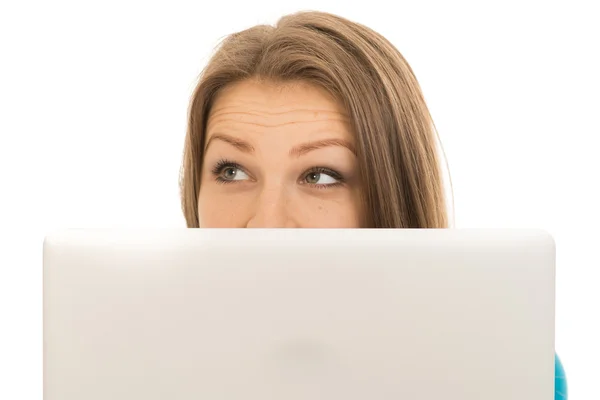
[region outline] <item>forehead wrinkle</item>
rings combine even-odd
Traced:
[[[341,123],[345,126],[349,125],[350,120],[344,113],[331,111],[293,110],[284,112],[255,112],[242,111],[216,112],[209,117],[209,124],[213,126],[228,123],[244,124],[266,128],[305,124],[331,123],[334,122]],[[293,118],[294,114],[310,114],[312,118]],[[289,118],[281,117],[283,114],[290,114]],[[273,121],[273,116],[280,117]],[[323,114],[331,114],[329,117]]]
[[[350,121],[348,117],[345,113],[336,111],[325,110],[293,109],[295,110],[278,111],[258,111],[254,110],[232,111],[224,111],[216,110],[209,115],[209,119],[218,120],[229,117],[233,120],[243,119],[248,116],[252,117],[265,118],[275,117],[290,118],[290,119],[296,117],[307,122],[318,121],[316,122],[329,121],[339,121],[347,123]],[[308,119],[313,121],[305,121]]]
[[[226,110],[244,108],[245,106],[230,105],[228,106],[214,107],[211,111],[211,115],[245,114],[254,115],[280,115],[294,113],[326,114],[334,114],[346,119],[349,118],[345,112],[331,109],[307,108],[289,108],[289,106],[279,108],[288,108],[287,110],[281,111],[272,111],[278,108],[276,107],[271,107],[268,109],[263,111],[251,110],[226,111]],[[260,103],[256,103],[262,105],[258,108],[265,108],[264,104]]]
[[[248,121],[230,120],[229,121],[237,124],[241,124],[266,128],[280,127],[294,125],[309,124],[313,124],[325,122],[334,122],[332,121],[341,122],[346,122],[343,120],[321,119],[323,120],[299,121],[295,121],[276,123],[271,123],[271,124],[255,122]],[[228,121],[228,118],[223,118],[219,119],[212,120],[212,126]]]

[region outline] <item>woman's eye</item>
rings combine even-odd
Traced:
[[[315,185],[329,185],[336,184],[340,181],[328,174],[321,172],[311,172],[307,174],[305,179],[308,184]]]
[[[248,179],[247,174],[239,168],[233,166],[224,167],[219,173],[218,178],[224,181],[229,181],[244,180]]]

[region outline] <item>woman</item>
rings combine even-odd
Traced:
[[[262,25],[228,36],[204,71],[191,101],[181,180],[182,207],[189,228],[237,227],[390,228],[446,228],[450,225],[434,126],[419,85],[410,67],[396,48],[383,37],[367,27],[327,13],[305,12],[282,17],[275,27]],[[557,385],[557,399],[561,397],[561,387]]]
[[[186,141],[182,181],[183,210],[189,227],[364,227],[387,228],[444,228],[449,225],[433,125],[418,84],[409,66],[399,52],[384,38],[367,28],[332,15],[312,12],[283,17],[276,27],[258,26],[228,37],[206,67],[191,102],[189,128]]]

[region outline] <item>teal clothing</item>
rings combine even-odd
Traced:
[[[555,355],[555,395],[554,400],[567,400],[567,384],[565,372],[562,364],[558,356],[559,355]]]

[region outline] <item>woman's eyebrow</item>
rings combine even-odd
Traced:
[[[331,139],[326,139],[309,142],[296,146],[290,150],[290,156],[299,157],[309,152],[319,149],[332,146],[339,146],[344,147],[351,151],[356,156],[356,151],[352,143],[346,140],[338,138],[329,138]]]
[[[238,138],[228,135],[220,133],[214,133],[210,138],[207,143],[205,147],[205,153],[213,140],[220,140],[231,145],[235,147],[239,150],[246,153],[253,153],[255,150],[253,146],[248,142]]]
[[[300,157],[312,151],[333,146],[338,146],[346,148],[356,155],[356,150],[351,142],[340,138],[328,138],[330,139],[325,139],[308,142],[296,146],[290,150],[289,155],[295,157]],[[253,153],[255,150],[253,146],[248,142],[242,139],[222,133],[215,133],[209,139],[205,147],[205,153],[213,140],[219,140],[229,144],[235,147],[239,150],[246,153]]]

